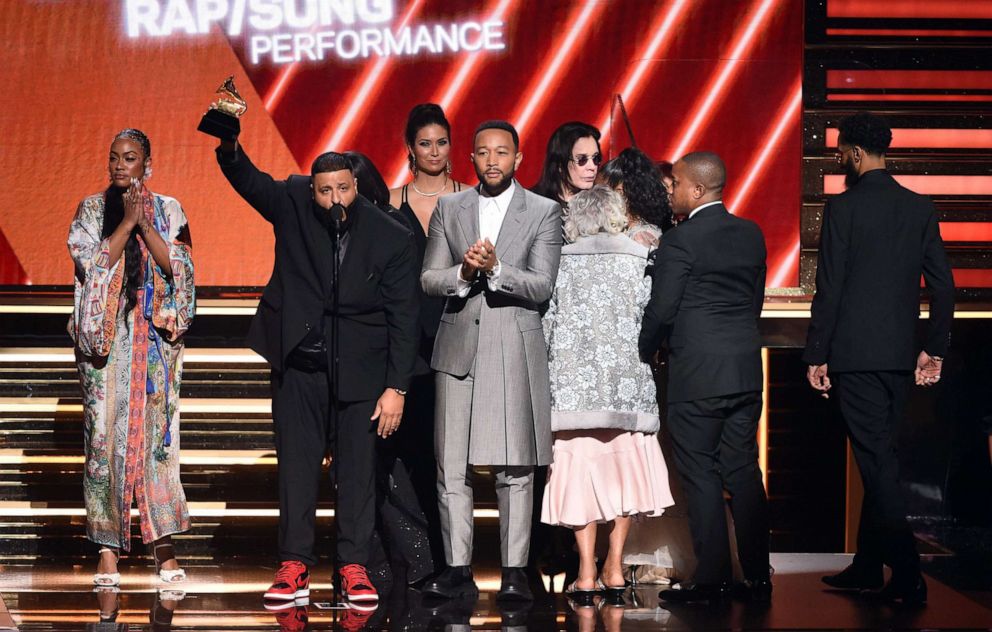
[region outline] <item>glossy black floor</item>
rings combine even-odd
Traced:
[[[124,566],[120,592],[94,592],[90,584],[92,568],[39,565],[0,567],[0,590],[14,623],[21,630],[305,630],[549,630],[605,631],[758,629],[762,630],[829,629],[992,629],[992,615],[986,591],[960,592],[929,576],[930,600],[925,608],[898,608],[867,598],[824,591],[818,577],[846,566],[850,556],[823,554],[775,554],[774,599],[768,607],[734,600],[720,605],[660,606],[657,594],[660,586],[644,586],[628,591],[622,604],[597,601],[593,607],[577,607],[559,594],[543,594],[532,604],[503,607],[493,599],[498,585],[498,569],[478,569],[477,578],[483,593],[474,602],[424,603],[416,591],[396,585],[384,593],[380,607],[367,612],[346,608],[336,601],[326,571],[315,571],[311,600],[276,612],[265,610],[259,595],[271,579],[272,568],[231,564],[186,565],[190,575],[181,592],[161,592],[149,566]],[[100,614],[117,611],[115,621],[100,623]]]

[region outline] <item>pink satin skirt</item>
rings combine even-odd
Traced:
[[[642,515],[646,517],[660,516],[674,502],[669,486],[669,476],[656,434],[603,429],[560,432],[554,434],[553,460],[548,470],[548,479],[543,499],[541,520],[545,523],[575,528],[594,522],[607,522],[619,516]]]

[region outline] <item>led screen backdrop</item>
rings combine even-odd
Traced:
[[[473,127],[484,118],[507,118],[520,129],[524,159],[517,177],[527,187],[535,183],[549,134],[562,122],[581,119],[604,130],[603,152],[614,154],[632,141],[611,103],[614,93],[623,95],[636,144],[659,161],[701,148],[720,152],[729,167],[728,205],[736,212],[761,223],[769,246],[769,286],[797,285],[803,3],[793,0],[124,0],[109,1],[7,0],[0,4],[0,70],[4,88],[0,98],[0,284],[67,285],[72,275],[64,241],[75,207],[83,197],[106,187],[106,157],[112,135],[123,127],[141,127],[152,139],[154,172],[149,188],[179,199],[190,218],[199,286],[254,286],[264,284],[271,268],[272,239],[270,227],[231,191],[214,162],[214,140],[194,130],[220,81],[232,73],[250,108],[243,120],[243,144],[257,164],[279,178],[306,170],[314,156],[327,149],[364,151],[376,162],[390,186],[407,179],[401,130],[410,107],[425,100],[442,104],[451,120],[455,178],[474,182],[468,155]]]

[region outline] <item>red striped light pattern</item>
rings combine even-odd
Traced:
[[[992,89],[992,71],[958,70],[845,70],[827,70],[827,89],[901,89],[964,90],[975,89],[988,90]]]
[[[893,128],[890,148],[934,148],[983,149],[992,148],[992,129],[959,129],[937,128]],[[826,147],[837,147],[839,133],[837,128],[826,128]]]
[[[934,175],[892,175],[901,184],[911,190],[924,195],[959,195],[988,196],[992,195],[992,176]],[[845,189],[843,175],[824,175],[824,193],[828,195],[842,193]]]
[[[992,242],[992,222],[940,222],[940,230],[942,239],[947,242]]]
[[[669,161],[674,162],[684,154],[702,126],[709,121],[715,107],[723,97],[727,86],[738,71],[741,63],[745,58],[765,22],[778,2],[774,0],[761,0],[757,8],[752,11],[750,18],[734,35],[729,53],[724,56],[718,74],[713,78],[704,92],[705,96],[691,108],[692,119],[678,136],[679,140],[674,149],[669,155]]]
[[[924,19],[928,18],[973,19],[992,19],[992,3],[987,0],[827,0],[827,17],[832,18],[909,18]]]

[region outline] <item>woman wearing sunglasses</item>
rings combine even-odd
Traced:
[[[590,189],[595,183],[601,161],[601,156],[599,144],[600,132],[594,127],[585,123],[572,121],[565,123],[557,128],[548,141],[545,158],[541,176],[533,191],[538,194],[557,201],[563,209],[563,222],[568,213],[568,203],[577,192]]]

